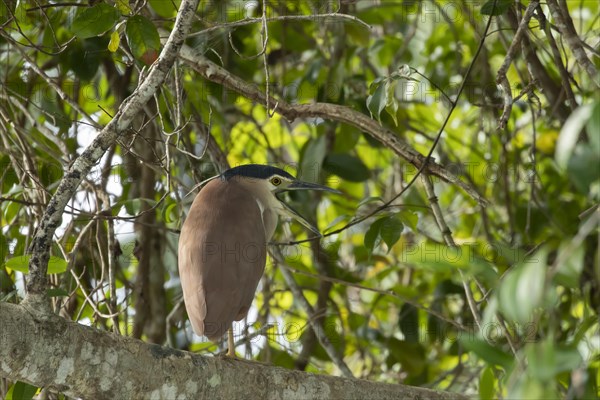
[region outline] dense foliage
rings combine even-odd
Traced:
[[[460,392],[486,398],[591,398],[597,396],[600,364],[600,250],[598,233],[600,189],[599,2],[554,0],[540,5],[526,1],[268,1],[202,1],[187,46],[249,84],[256,95],[253,99],[222,83],[201,78],[189,62],[181,61],[125,137],[109,148],[67,207],[53,245],[49,269],[54,310],[66,318],[119,334],[206,354],[219,352],[223,348],[193,335],[182,304],[176,257],[178,231],[193,197],[193,185],[233,165],[268,162],[309,181],[325,183],[341,191],[343,195],[297,194],[287,200],[325,234],[319,242],[298,223],[280,223],[250,317],[235,326],[241,355],[275,365],[337,375],[341,369],[320,344],[307,320],[315,320],[356,377]],[[178,1],[94,1],[75,3],[1,0],[0,5],[0,219],[0,299],[18,303],[25,294],[29,244],[61,177],[101,127],[111,119],[157,57],[176,15]],[[399,140],[437,162],[488,201],[486,205],[452,183],[419,169],[355,124],[309,115],[290,121],[278,113],[279,102],[292,104],[335,103],[373,118]],[[27,389],[24,384],[4,381],[0,393]],[[311,306],[309,310],[297,295],[298,289]],[[266,94],[269,109],[258,99]],[[514,34],[525,17],[521,35]]]

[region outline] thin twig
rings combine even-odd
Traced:
[[[353,376],[351,371],[328,338],[322,328],[317,323],[312,317],[309,321],[311,327],[317,338],[331,359],[342,372],[346,376],[352,378]],[[297,300],[306,311],[308,315],[314,315],[314,310],[299,287],[290,271],[283,266],[280,270],[287,284],[291,289],[295,299]],[[279,264],[285,264],[284,258],[279,248],[274,248],[272,254]]]
[[[528,6],[522,18],[502,64],[497,73],[496,83],[501,87],[503,95],[503,111],[498,123],[498,129],[504,129],[508,120],[509,120],[513,102],[510,84],[507,78],[506,74],[509,68],[512,63],[517,51],[521,44],[522,37],[527,33],[529,22],[539,4],[539,0],[532,0]]]
[[[323,18],[344,19],[357,23],[368,29],[372,28],[371,26],[355,16],[341,13],[325,13],[327,14],[304,15],[290,15],[271,17],[266,19],[267,22],[284,21],[305,21],[307,20],[312,21]],[[187,37],[191,38],[199,36],[207,35],[213,32],[225,29],[229,29],[263,22],[263,17],[258,18],[247,18],[243,20],[227,23],[219,24],[209,28],[191,34]]]

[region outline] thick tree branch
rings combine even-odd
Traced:
[[[278,98],[275,111],[292,121],[298,118],[313,118],[317,117],[342,122],[356,127],[367,133],[419,169],[427,158],[414,149],[402,140],[392,131],[384,127],[368,116],[348,107],[335,104],[327,103],[300,104],[296,105],[290,104]],[[262,91],[197,53],[191,48],[183,45],[179,57],[203,77],[208,80],[219,84],[265,106],[266,104],[266,95]],[[429,174],[437,176],[460,187],[481,205],[486,205],[487,201],[471,186],[461,180],[454,174],[430,159],[426,167]]]
[[[53,314],[41,316],[36,311],[20,305],[0,303],[0,376],[12,380],[18,380],[59,391],[69,396],[94,399],[137,399],[160,398],[167,399],[190,398],[251,398],[274,399],[297,398],[326,399],[392,398],[413,399],[463,399],[461,395],[420,388],[305,373],[242,360],[214,357],[205,357],[152,344],[148,344],[133,338],[115,335],[69,321]]]
[[[74,162],[71,167],[65,174],[47,207],[43,217],[33,239],[30,249],[31,256],[29,264],[29,280],[27,284],[28,300],[34,295],[44,294],[47,286],[47,278],[46,274],[50,252],[50,248],[55,230],[60,225],[63,211],[68,202],[73,196],[80,183],[102,156],[116,141],[119,136],[128,129],[133,120],[152,97],[165,78],[174,62],[187,34],[197,7],[198,0],[183,0],[180,7],[173,29],[162,51],[157,60],[150,69],[147,76],[139,85],[133,94],[122,103],[116,115],[99,133],[94,140]]]
[[[576,31],[571,18],[569,14],[567,5],[565,0],[560,0],[560,3],[555,0],[548,0],[547,4],[554,19],[555,23],[572,52],[577,62],[587,73],[592,81],[600,88],[600,76],[597,69],[587,56],[583,44]]]

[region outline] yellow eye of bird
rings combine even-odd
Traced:
[[[282,182],[282,180],[281,179],[277,177],[274,177],[271,179],[271,183],[275,186],[279,186]]]

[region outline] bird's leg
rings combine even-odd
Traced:
[[[228,330],[228,349],[227,356],[233,357],[236,358],[234,344],[234,339],[232,325]]]

